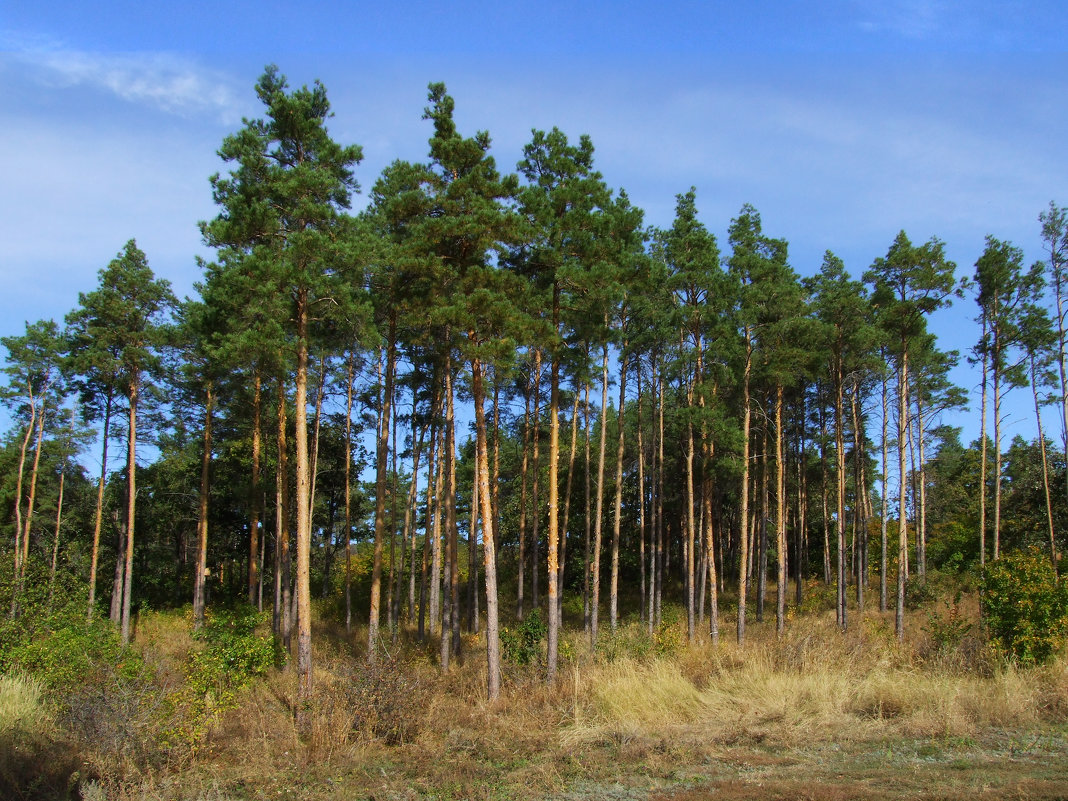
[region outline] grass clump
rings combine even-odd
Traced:
[[[0,675],[0,732],[8,732],[20,729],[34,731],[40,729],[47,720],[48,714],[43,698],[44,686],[38,679],[18,674]]]

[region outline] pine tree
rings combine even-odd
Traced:
[[[170,334],[165,320],[176,303],[168,281],[155,278],[142,251],[131,239],[113,261],[99,273],[100,283],[97,290],[79,296],[79,307],[68,316],[72,369],[95,387],[109,387],[126,398],[128,415],[127,438],[127,488],[125,554],[122,569],[121,638],[124,643],[130,642],[130,617],[135,536],[137,412],[139,400],[149,381],[160,372],[160,351],[167,344]]]

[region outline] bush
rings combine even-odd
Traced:
[[[523,621],[513,629],[506,627],[502,628],[500,634],[502,658],[507,662],[521,666],[537,663],[541,661],[541,642],[547,633],[547,628],[542,619],[540,609],[532,609]]]
[[[285,653],[272,635],[257,633],[257,629],[266,625],[266,614],[246,605],[230,610],[212,610],[206,614],[203,628],[193,632],[193,638],[204,646],[192,651],[185,667],[185,683],[171,699],[179,714],[176,718],[178,725],[168,738],[194,746],[201,740],[220,713],[237,705],[238,694],[258,677],[265,675],[270,668],[284,663]]]
[[[1002,652],[1025,664],[1039,664],[1047,662],[1063,648],[1068,631],[1068,583],[1058,578],[1048,558],[1039,549],[1033,548],[1026,551],[1009,554],[987,565],[983,577],[982,607],[991,640]]]

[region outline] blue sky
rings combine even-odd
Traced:
[[[461,131],[489,130],[499,165],[512,170],[532,129],[559,126],[571,137],[589,133],[597,149],[597,165],[611,186],[625,189],[653,225],[670,225],[676,194],[696,185],[701,216],[722,241],[730,219],[746,201],[760,209],[767,233],[789,240],[792,264],[803,275],[817,270],[824,249],[833,249],[858,276],[903,228],[916,243],[938,235],[962,274],[971,274],[987,233],[1018,244],[1029,262],[1042,257],[1037,216],[1051,200],[1067,204],[1068,56],[1063,44],[1068,8],[1056,2],[965,3],[916,0],[807,2],[385,3],[22,3],[0,0],[0,271],[5,289],[0,298],[0,335],[21,332],[24,319],[62,318],[126,241],[135,236],[154,269],[187,295],[198,276],[194,256],[211,256],[201,246],[196,222],[214,215],[207,176],[223,168],[214,151],[243,118],[260,114],[252,88],[266,63],[276,63],[294,85],[322,79],[337,113],[330,126],[336,140],[364,145],[365,160],[356,173],[365,190],[393,158],[423,159],[429,127],[420,119],[428,81],[444,80],[455,98]],[[972,300],[934,320],[943,348],[968,349],[977,337]],[[1030,437],[1026,392],[1019,399],[1019,430]],[[971,391],[979,378],[963,367],[955,379]]]

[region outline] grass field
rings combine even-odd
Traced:
[[[775,638],[774,623],[753,624],[744,650],[725,637],[717,647],[704,640],[687,646],[679,623],[650,638],[636,621],[627,624],[591,652],[580,633],[568,634],[567,659],[554,686],[545,685],[538,665],[507,666],[502,699],[489,705],[484,691],[484,640],[465,635],[462,662],[441,675],[433,657],[437,647],[404,640],[369,669],[358,644],[363,636],[320,624],[315,631],[315,701],[310,730],[299,738],[294,723],[295,678],[291,669],[275,669],[217,702],[190,697],[189,655],[196,650],[182,615],[158,612],[139,622],[138,641],[145,667],[119,687],[70,694],[64,705],[10,677],[0,683],[0,712],[17,696],[21,717],[0,713],[0,794],[3,798],[182,799],[574,799],[805,799],[1068,798],[1068,660],[1026,670],[1001,660],[964,625],[948,628],[928,612],[911,615],[906,646],[896,645],[891,620],[871,612],[842,634],[825,612],[794,618],[783,638]],[[945,613],[947,620],[974,615],[967,598]]]

